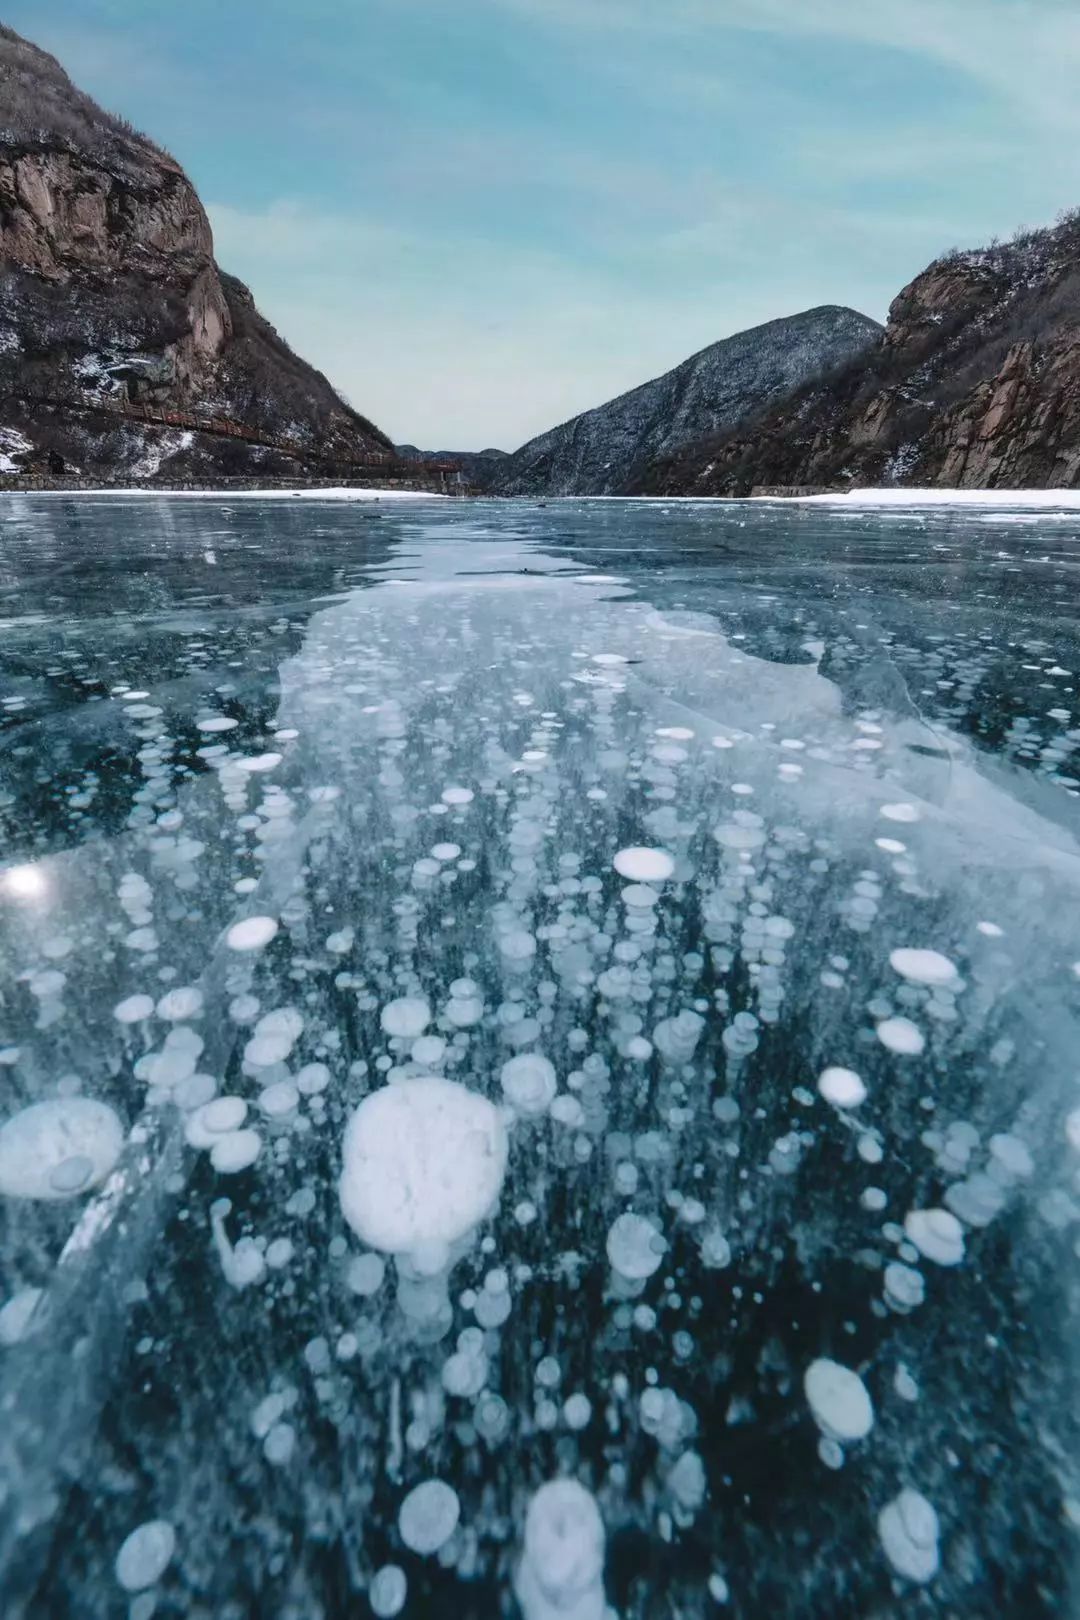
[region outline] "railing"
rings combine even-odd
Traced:
[[[365,473],[380,472],[391,478],[417,480],[417,467],[440,478],[461,471],[457,464],[450,462],[407,462],[389,452],[373,451],[365,461],[351,460],[326,447],[314,448],[295,440],[277,439],[247,425],[228,418],[205,416],[126,401],[109,400],[63,399],[56,396],[19,394],[6,396],[2,402],[14,402],[24,406],[43,406],[69,414],[99,413],[113,415],[154,427],[178,428],[209,435],[234,439],[276,450],[292,459],[312,461],[354,469]]]

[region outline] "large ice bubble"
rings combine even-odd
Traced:
[[[70,1198],[100,1185],[112,1170],[124,1145],[124,1130],[118,1114],[105,1103],[79,1096],[66,1096],[32,1104],[7,1120],[0,1129],[0,1194],[21,1199],[54,1200]]]
[[[367,1245],[389,1254],[408,1254],[433,1244],[446,1250],[476,1227],[493,1208],[501,1190],[507,1162],[507,1136],[498,1111],[486,1098],[458,1083],[437,1077],[422,1077],[391,1084],[364,1098],[346,1127],[339,1193],[344,1219]]]
[[[605,1547],[604,1525],[595,1498],[576,1480],[561,1479],[544,1484],[532,1498],[526,1514],[523,1555],[516,1574],[515,1589],[525,1620],[602,1620],[606,1612],[603,1578]]]

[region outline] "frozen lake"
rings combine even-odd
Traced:
[[[402,1614],[409,1620],[630,1620],[1069,1615],[1080,1604],[1080,515],[563,502],[398,505],[0,497],[0,1589],[5,1620],[325,1620]]]

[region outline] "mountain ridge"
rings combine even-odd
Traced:
[[[1073,487],[1080,482],[1080,213],[1064,213],[1055,226],[1018,232],[1009,242],[941,255],[894,298],[880,347],[823,381],[810,382],[783,402],[757,413],[744,424],[657,459],[634,479],[633,493],[740,496],[762,486],[847,488],[865,485],[977,488]]]
[[[777,319],[709,344],[664,373],[537,436],[496,465],[487,489],[494,494],[623,494],[638,467],[682,445],[692,443],[719,427],[732,426],[770,399],[785,395],[808,379],[865,351],[883,333],[880,324],[844,306],[824,305]]]
[[[258,310],[249,289],[217,265],[209,221],[192,183],[174,157],[77,90],[57,59],[0,24],[0,394],[5,400],[4,425],[25,447],[16,453],[28,465],[44,457],[87,471],[152,476],[155,472],[291,474],[300,468],[293,450],[345,463],[386,459],[394,454],[389,437],[342,400],[324,375],[298,357]],[[153,430],[95,407],[119,404],[227,419],[251,429],[270,444]],[[70,412],[55,409],[55,401],[70,402]]]

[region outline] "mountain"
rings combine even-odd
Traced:
[[[489,485],[499,465],[508,458],[508,452],[493,448],[486,448],[480,451],[422,450],[411,444],[395,445],[395,452],[401,460],[424,463],[437,462],[450,462],[460,467],[466,485],[484,488]]]
[[[894,299],[882,343],[871,353],[739,427],[655,462],[634,481],[637,493],[743,495],[760,486],[852,487],[862,485],[1028,488],[1080,485],[1080,211],[1062,216],[1055,227],[1018,233],[1012,241],[969,252],[952,251],[935,261]]]
[[[487,489],[497,494],[605,494],[625,492],[640,468],[714,432],[729,429],[768,402],[788,395],[798,386],[861,353],[880,338],[881,326],[851,309],[823,306],[740,333],[707,347],[668,372],[533,439],[496,467]]]
[[[316,448],[332,462],[352,463],[393,456],[392,444],[376,427],[342,401],[325,377],[297,357],[258,311],[246,286],[218,269],[208,218],[188,178],[168,154],[77,90],[57,61],[4,26],[0,29],[0,468],[59,458],[81,469],[143,478],[162,468],[187,474],[296,472]],[[137,417],[146,410],[180,418],[171,426],[151,428]],[[212,433],[192,428],[195,421],[215,423]]]

